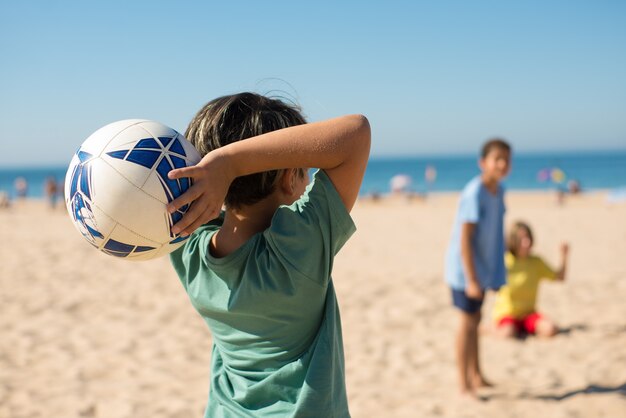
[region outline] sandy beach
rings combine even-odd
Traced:
[[[561,240],[572,245],[568,280],[563,284],[545,283],[540,290],[539,309],[558,323],[563,331],[552,339],[500,340],[489,334],[482,337],[482,368],[496,386],[482,392],[483,402],[462,400],[458,396],[452,341],[458,320],[443,278],[443,259],[456,207],[457,194],[436,194],[426,200],[384,199],[378,202],[360,201],[352,212],[359,231],[337,257],[333,275],[343,322],[348,393],[352,417],[626,417],[626,203],[608,203],[604,191],[569,197],[560,207],[551,193],[510,192],[507,196],[507,223],[524,218],[535,230],[536,252],[555,264]],[[30,200],[0,211],[0,418],[151,417],[185,418],[202,416],[208,393],[211,335],[198,314],[192,308],[167,258],[135,263],[109,257],[91,248],[75,230],[64,209],[50,210],[42,201]],[[483,311],[488,323],[494,295],[489,295]]]

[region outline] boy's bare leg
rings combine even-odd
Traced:
[[[456,338],[456,354],[460,393],[463,395],[475,396],[474,390],[469,378],[469,369],[472,339],[472,334],[477,333],[476,321],[473,318],[475,314],[467,313],[463,311],[460,311],[459,322],[459,326]]]
[[[469,381],[473,389],[492,386],[492,384],[485,379],[480,370],[479,353],[479,332],[478,332],[481,319],[481,313],[480,311],[470,315],[472,333],[470,333],[468,360],[468,375]]]

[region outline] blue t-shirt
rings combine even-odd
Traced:
[[[354,231],[355,227],[338,193],[324,171],[318,171],[302,197],[292,205],[278,207],[268,229],[251,237],[242,247],[222,258],[214,258],[209,251],[210,238],[219,230],[223,220],[218,219],[203,226],[193,233],[183,247],[171,254],[171,261],[193,305],[209,326],[213,338],[210,391],[205,417],[349,417],[345,384],[343,344],[339,312],[331,276],[334,257]]]
[[[503,220],[505,211],[503,186],[499,185],[496,194],[492,194],[484,185],[480,176],[477,176],[466,185],[462,192],[449,246],[446,257],[445,274],[446,281],[453,289],[464,290],[466,281],[461,255],[461,230],[464,223],[477,224],[471,242],[476,275],[482,289],[499,289],[506,281],[506,270],[504,262],[505,246],[504,239]]]

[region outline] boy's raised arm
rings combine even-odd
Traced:
[[[275,169],[316,167],[325,170],[342,199],[348,211],[352,209],[358,193],[368,160],[371,138],[369,122],[363,115],[348,115],[324,121],[301,125],[275,131],[233,143],[210,152],[195,166],[174,170],[169,173],[170,178],[192,177],[194,183],[187,191],[168,205],[168,210],[172,212],[189,203],[194,203],[184,217],[173,227],[172,232],[187,235],[201,225],[218,216],[230,184],[237,177]]]

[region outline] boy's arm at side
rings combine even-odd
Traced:
[[[187,235],[201,225],[218,216],[225,197],[231,182],[238,177],[260,172],[279,169],[316,167],[325,170],[335,187],[348,211],[350,211],[355,203],[368,160],[371,138],[369,122],[363,115],[348,115],[324,121],[301,125],[275,131],[233,143],[209,153],[195,166],[174,170],[169,173],[170,178],[192,177],[195,183],[186,192],[168,205],[168,210],[172,212],[189,203],[195,202],[180,222],[175,225],[172,232]]]
[[[465,292],[468,297],[476,299],[482,299],[483,293],[476,275],[473,257],[473,249],[471,243],[471,239],[475,230],[476,224],[466,222],[462,224],[461,235],[461,257],[466,279],[466,285]]]

